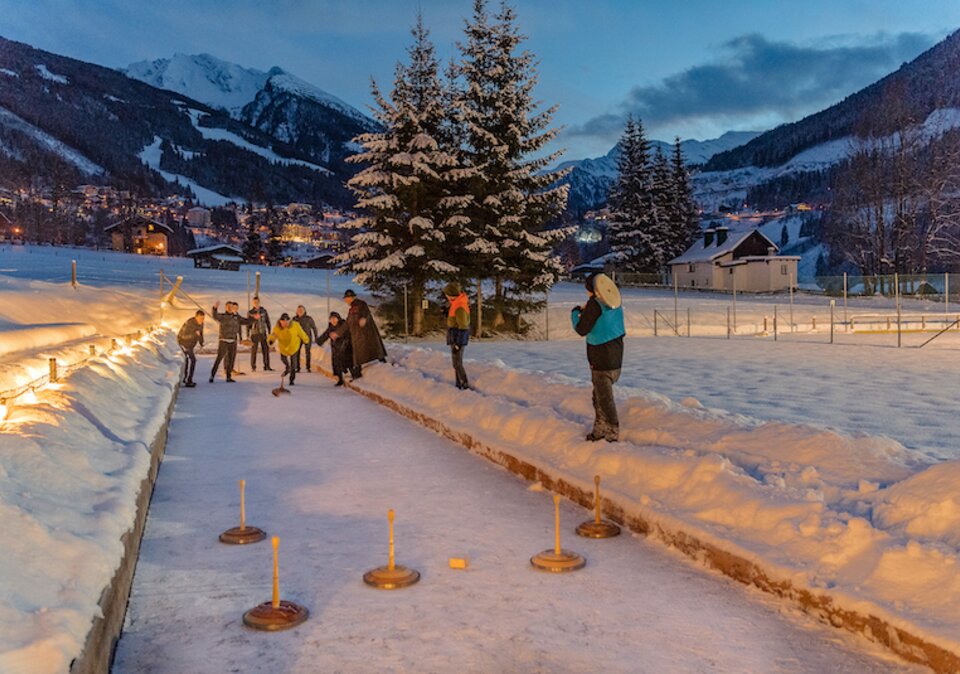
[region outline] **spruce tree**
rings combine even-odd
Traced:
[[[610,193],[608,234],[613,261],[620,269],[631,272],[656,272],[656,260],[653,252],[656,245],[654,211],[651,186],[652,176],[649,155],[649,145],[641,121],[628,116],[623,134],[619,143],[618,174]]]
[[[456,232],[468,222],[462,211],[472,201],[462,185],[472,172],[461,169],[444,102],[449,95],[440,79],[435,51],[422,20],[418,17],[406,64],[397,63],[393,88],[389,100],[372,81],[372,91],[376,104],[375,117],[384,130],[361,135],[356,140],[363,149],[347,161],[364,166],[348,183],[356,198],[356,207],[364,215],[346,224],[347,228],[359,230],[352,238],[350,248],[337,259],[344,264],[343,273],[356,273],[358,282],[379,294],[399,294],[406,285],[411,294],[413,313],[413,334],[421,334],[423,329],[422,301],[430,280],[454,277],[459,272],[456,250]]]
[[[667,261],[684,253],[700,235],[701,230],[700,223],[699,210],[693,198],[689,175],[683,156],[679,137],[675,137],[672,160],[673,184],[674,197],[673,204],[673,221],[672,252]]]
[[[677,240],[676,230],[677,208],[675,183],[670,164],[659,146],[655,151],[651,166],[650,193],[649,200],[652,208],[650,226],[650,264],[656,273],[663,274],[666,270],[667,264],[674,256]]]
[[[247,222],[248,224],[248,231],[247,236],[242,248],[243,257],[247,262],[255,261],[259,262],[259,257],[262,247],[262,241],[259,232],[259,224],[256,217],[248,216]]]
[[[503,2],[496,16],[489,15],[486,0],[474,0],[474,12],[465,29],[466,41],[458,45],[462,56],[457,68],[460,84],[455,102],[457,121],[462,127],[465,167],[475,171],[470,180],[470,191],[474,198],[467,210],[469,220],[462,229],[462,241],[469,258],[471,276],[495,279],[495,328],[503,319],[508,290],[512,295],[511,304],[518,312],[538,306],[531,295],[547,291],[562,274],[562,266],[553,249],[555,244],[571,233],[565,229],[547,229],[547,224],[564,210],[569,186],[556,184],[566,172],[543,172],[560,156],[560,151],[535,157],[560,131],[549,126],[556,108],[541,109],[532,94],[538,80],[532,53],[520,49],[525,37],[517,30],[515,10]]]

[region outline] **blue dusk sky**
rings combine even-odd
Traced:
[[[513,0],[528,47],[539,59],[538,99],[561,106],[554,120],[565,128],[559,144],[567,149],[565,160],[605,154],[617,140],[627,111],[642,117],[652,137],[671,141],[673,137],[707,139],[729,130],[762,130],[820,110],[899,67],[960,27],[960,3],[955,0],[561,0]],[[0,36],[105,66],[121,68],[136,61],[203,52],[261,71],[277,65],[366,111],[371,76],[388,90],[395,61],[404,57],[415,15],[420,8],[442,58],[450,58],[472,8],[472,0],[51,0],[0,0]]]

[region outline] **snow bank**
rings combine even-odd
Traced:
[[[403,350],[394,367],[372,366],[358,384],[359,390],[394,401],[423,419],[436,420],[469,446],[480,446],[522,462],[589,494],[594,473],[602,475],[611,512],[646,523],[645,529],[672,542],[698,540],[687,552],[698,555],[706,547],[753,570],[740,578],[794,598],[830,619],[885,643],[903,656],[941,668],[944,662],[960,663],[960,542],[956,533],[960,502],[950,491],[960,477],[960,461],[937,464],[892,440],[863,435],[851,436],[811,425],[760,422],[749,418],[705,409],[691,399],[679,404],[655,395],[638,395],[619,401],[622,442],[614,444],[585,442],[582,437],[593,417],[589,389],[557,378],[548,380],[495,365],[470,364],[467,368],[476,390],[456,393],[447,356],[434,351]]]
[[[111,355],[99,357],[60,384],[47,387],[34,396],[19,399],[0,428],[0,518],[5,524],[5,554],[0,557],[0,672],[65,672],[82,650],[93,618],[100,615],[99,600],[123,557],[122,537],[135,520],[138,491],[151,465],[150,445],[163,429],[180,371],[180,360],[172,333],[150,336]]]

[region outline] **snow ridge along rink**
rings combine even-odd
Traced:
[[[566,501],[561,504],[563,544],[588,558],[586,569],[561,577],[532,570],[528,557],[553,544],[553,506],[550,495],[434,434],[314,373],[301,373],[291,396],[271,397],[277,378],[258,371],[231,385],[220,382],[181,392],[171,425],[165,461],[157,483],[123,638],[119,643],[113,674],[260,672],[451,672],[917,672],[861,639],[818,623],[778,601],[703,569],[660,545],[628,534],[606,541],[579,539],[571,531],[591,513]],[[220,545],[216,535],[237,523],[240,479],[246,479],[247,522],[280,537],[280,594],[309,608],[312,618],[290,632],[260,633],[243,627],[242,612],[270,597],[272,553],[268,542],[238,547]],[[397,562],[420,570],[423,579],[416,586],[389,593],[364,586],[362,573],[387,561],[387,508],[396,509]],[[379,383],[407,369],[375,365],[359,380]],[[438,389],[453,408],[477,393],[458,395],[451,386]],[[448,557],[469,557],[466,571],[448,569]],[[197,367],[205,374],[211,359],[203,357]]]
[[[762,422],[671,402],[661,396],[634,396],[620,402],[622,442],[593,444],[581,439],[592,418],[589,388],[474,361],[468,369],[475,391],[455,393],[447,354],[436,350],[402,349],[394,367],[377,367],[357,383],[357,389],[528,478],[535,475],[554,489],[588,506],[594,473],[603,477],[609,515],[657,537],[733,577],[794,601],[815,615],[880,642],[906,658],[945,672],[959,669],[960,579],[957,527],[960,511],[952,507],[960,472],[960,461],[937,463],[886,438],[851,436],[819,427],[777,422]]]

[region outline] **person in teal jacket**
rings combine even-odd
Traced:
[[[595,411],[595,421],[592,431],[585,437],[589,441],[605,440],[615,443],[619,438],[619,421],[612,387],[619,379],[622,367],[625,329],[622,305],[612,309],[599,301],[594,292],[594,282],[596,275],[592,275],[585,281],[589,299],[584,307],[577,306],[572,310],[571,317],[574,329],[580,335],[586,337],[588,359],[593,387],[593,404]]]

